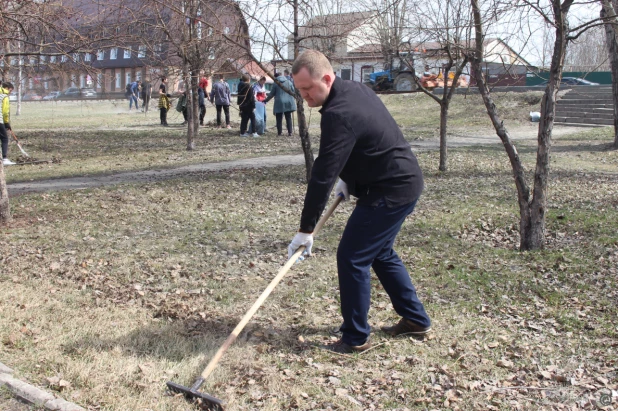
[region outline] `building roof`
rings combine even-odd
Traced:
[[[250,76],[252,80],[259,80],[262,76],[266,77],[267,83],[272,83],[274,82],[267,72],[265,72],[255,61],[244,59],[228,59],[229,60],[219,68],[215,74],[222,74],[226,75],[233,74],[246,74]],[[275,67],[271,63],[265,62],[261,63],[268,71],[273,72]]]
[[[305,37],[317,34],[324,36],[341,36],[346,34],[368,22],[376,13],[365,11],[363,12],[357,12],[321,15],[311,18],[304,26],[300,26],[298,31],[299,37]]]

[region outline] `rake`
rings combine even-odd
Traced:
[[[301,246],[288,260],[257,300],[247,312],[210,361],[205,369],[191,387],[187,387],[170,381],[167,382],[167,387],[173,392],[183,394],[187,399],[195,401],[199,403],[201,408],[216,411],[222,411],[224,404],[222,400],[207,394],[198,391],[204,382],[214,370],[223,355],[235,340],[246,325],[274,289],[305,250],[306,246]],[[317,224],[313,232],[314,236],[318,233],[326,221],[343,199],[341,196],[337,196],[334,202],[320,219]]]
[[[23,155],[29,158],[30,157],[21,145],[12,129],[10,131],[13,138]]]

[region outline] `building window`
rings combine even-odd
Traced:
[[[160,55],[162,52],[162,48],[163,50],[162,44],[156,44],[154,47],[154,52],[158,55]]]
[[[98,50],[97,55],[97,60],[103,60],[105,54],[103,50]]]
[[[62,55],[61,60],[61,62],[65,62],[67,61],[67,57],[66,55]]]
[[[91,54],[89,53],[85,53],[84,57],[84,61],[90,62],[92,58]]]
[[[97,78],[97,82],[95,86],[95,88],[101,88],[103,83],[103,75],[102,73],[98,73]]]
[[[137,81],[141,81],[142,79],[142,75],[141,71],[137,71],[139,72],[136,72],[135,80]]]
[[[36,63],[36,59],[33,57],[32,56],[29,60],[29,62],[31,65],[35,65]]]
[[[211,27],[209,27],[207,32],[207,36],[212,36],[213,32],[213,28]]]
[[[115,88],[116,90],[120,90],[121,88],[121,78],[119,74],[115,76]]]
[[[41,55],[40,58],[40,62],[42,63],[46,61],[47,60],[47,56],[43,55]]]
[[[227,34],[225,35],[229,34],[230,30],[230,28],[226,26],[224,29],[224,34]]]
[[[144,58],[146,55],[146,46],[144,45],[140,45],[138,49],[138,58]]]
[[[131,48],[127,48],[129,49],[124,49],[123,57],[124,59],[128,59],[131,58]]]
[[[126,85],[131,83],[131,73],[129,72],[125,74],[126,80],[125,85],[126,87]]]
[[[118,52],[117,48],[111,48],[110,51],[110,59],[114,60],[117,59],[117,52]]]
[[[365,66],[361,68],[361,78],[363,83],[367,83],[370,81],[370,77],[368,76],[374,72],[374,68],[371,66]]]
[[[84,75],[82,75],[84,74],[80,75],[80,87],[82,88],[86,87],[86,80]]]
[[[72,55],[72,59],[74,62],[78,62],[80,61],[79,54],[80,53],[73,53]]]
[[[56,61],[56,56],[50,56],[50,61],[51,63],[55,63]]]

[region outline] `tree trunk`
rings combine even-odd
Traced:
[[[310,136],[304,110],[304,104],[303,100],[297,90],[295,97],[297,104],[297,120],[301,142],[302,147],[305,159],[306,171],[306,175],[307,183],[310,179],[312,169],[314,161],[314,158],[311,146]]]
[[[186,96],[187,125],[187,145],[186,147],[187,151],[192,151],[195,147],[194,141],[195,133],[194,120],[193,122],[194,114],[194,100],[195,102],[194,86],[195,80],[192,74],[187,61],[183,66],[184,89]]]
[[[448,118],[449,100],[443,99],[440,104],[440,149],[439,170],[443,172],[447,170],[447,122]],[[445,92],[446,90],[446,84],[445,86]]]
[[[613,102],[614,128],[614,141],[612,146],[614,149],[618,149],[618,44],[616,36],[616,32],[614,24],[618,23],[618,19],[613,18],[611,23],[605,24],[606,42],[608,49],[612,79]],[[615,11],[609,0],[603,0],[600,16],[603,20],[608,16],[615,16]]]
[[[567,15],[572,1],[566,1],[561,5],[559,0],[552,0],[553,15],[555,20],[556,37],[550,70],[550,76],[541,105],[541,119],[539,125],[537,154],[533,196],[530,200],[530,191],[525,180],[525,171],[517,152],[491,98],[482,70],[484,33],[482,27],[480,9],[478,5],[478,0],[471,0],[475,27],[475,40],[476,44],[472,61],[473,73],[490,118],[498,135],[502,141],[512,166],[516,186],[518,193],[518,200],[520,211],[520,250],[534,250],[542,248],[545,236],[545,214],[547,206],[547,190],[550,159],[551,137],[554,122],[557,92],[561,78],[567,41],[568,26]]]
[[[8,192],[5,177],[4,168],[2,164],[0,164],[0,225],[6,225],[11,219],[10,208],[9,203]]]

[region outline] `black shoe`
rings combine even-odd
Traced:
[[[369,339],[363,344],[358,346],[351,346],[345,343],[340,339],[335,342],[331,344],[324,345],[320,345],[319,348],[331,351],[337,353],[345,354],[360,353],[365,351],[371,348],[371,343]]]
[[[392,326],[388,327],[381,327],[382,331],[391,336],[407,335],[420,336],[427,334],[431,329],[431,327],[424,327],[404,318],[402,318],[398,323]]]

